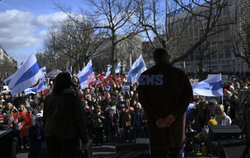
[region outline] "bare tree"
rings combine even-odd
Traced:
[[[59,41],[60,39],[60,53],[63,55],[67,56],[69,59],[69,64],[74,66],[78,70],[80,70],[84,63],[87,63],[88,61],[100,46],[103,42],[103,35],[105,34],[102,29],[97,30],[93,29],[92,30],[93,26],[92,22],[85,20],[80,21],[76,22],[72,20],[69,20],[61,27]]]
[[[119,42],[116,46],[116,50],[118,58],[119,56],[119,61],[121,64],[121,73],[122,75],[124,71],[123,71],[125,68],[125,72],[128,71],[129,71],[130,65],[130,55],[132,59],[132,62],[136,60],[142,52],[142,45],[141,36],[137,36],[139,35],[135,36],[132,36],[126,39],[125,39],[121,42]]]
[[[143,58],[147,67],[151,67],[151,63],[153,58],[153,55],[154,47],[151,42],[147,41],[146,41],[142,43],[142,52]]]
[[[226,20],[224,16],[222,20],[222,11],[226,12],[225,8],[229,5],[228,0],[211,0],[209,1],[205,0],[205,4],[201,4],[199,0],[190,0],[188,4],[184,4],[185,0],[175,0],[173,2],[166,0],[164,8],[162,1],[158,0],[139,0],[137,1],[140,6],[139,18],[139,22],[145,30],[149,40],[156,47],[161,47],[167,50],[171,55],[171,63],[173,64],[183,60],[191,54],[203,43],[209,38],[215,36],[219,33],[225,31],[229,29],[229,25],[234,23],[235,19],[228,17]],[[196,37],[192,39],[190,37],[191,32],[192,33],[196,34]]]
[[[233,46],[233,50],[235,57],[239,57],[243,59],[248,65],[248,69],[250,72],[250,24],[247,24],[242,30],[242,32],[236,32],[236,33],[232,38]]]
[[[114,74],[115,67],[117,63],[117,53],[116,49],[118,43],[132,36],[136,35],[142,31],[137,23],[135,23],[135,14],[136,14],[138,10],[138,6],[136,5],[134,0],[89,0],[90,4],[94,7],[93,8],[88,14],[91,19],[95,20],[99,25],[94,27],[97,28],[106,29],[107,31],[107,36],[111,41],[111,57],[112,71]],[[117,38],[118,33],[123,35],[119,35],[120,37],[121,38]]]
[[[46,40],[44,40],[43,53],[37,53],[37,59],[41,67],[42,66],[46,66],[48,72],[54,69],[58,68],[62,69],[59,67],[58,60],[59,56],[59,52],[60,46],[59,48],[58,32],[53,29],[52,28],[49,32],[49,33]]]
[[[89,21],[85,20],[84,18],[75,20],[68,19],[62,25],[57,28],[52,28],[47,39],[44,43],[44,57],[48,59],[52,65],[47,65],[52,68],[56,68],[55,67],[63,69],[73,66],[76,71],[78,71],[82,68],[83,64],[88,62],[88,61],[102,43],[103,41],[103,33],[100,29],[97,31],[93,29],[93,24]]]
[[[223,53],[224,46],[223,48],[222,46],[222,48],[218,50],[215,47],[215,49],[211,47],[212,43],[210,42],[211,40],[212,39],[208,40],[202,44],[198,47],[193,55],[195,56],[198,62],[197,61],[198,71],[198,76],[202,77],[201,78],[201,79],[205,79],[206,77],[204,73],[204,62],[206,59],[211,60],[211,56],[217,52],[219,52]]]

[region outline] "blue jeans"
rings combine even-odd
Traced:
[[[165,151],[151,151],[151,158],[177,158],[179,157],[180,149],[182,148],[170,148],[169,150]]]

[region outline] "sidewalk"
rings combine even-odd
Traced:
[[[101,146],[92,146],[92,158],[114,158],[116,157],[115,146],[116,145],[105,144]],[[21,152],[17,153],[16,158],[28,158],[28,150],[22,150]]]

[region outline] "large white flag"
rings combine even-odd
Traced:
[[[72,79],[73,75],[72,67],[71,65],[69,72],[69,73]]]
[[[130,69],[128,74],[128,78],[131,82],[133,84],[138,80],[142,72],[143,72],[148,69],[146,67],[144,61],[142,57],[142,55],[140,55],[134,63]]]
[[[10,76],[2,82],[9,84],[14,75],[14,74]]]
[[[32,54],[23,64],[12,76],[8,86],[11,90],[11,94],[14,95],[21,92],[30,87],[31,87],[37,83],[39,79],[43,77],[42,71],[40,71],[40,68],[36,58],[35,54]]]
[[[109,75],[111,72],[111,70],[112,66],[108,66],[107,71],[104,77],[105,80]]]
[[[42,67],[40,70],[44,76],[45,78],[46,72],[46,67]]]
[[[115,73],[119,73],[120,71],[120,62],[119,62],[115,70]]]
[[[223,96],[223,94],[222,79],[221,74],[217,74],[209,77],[207,79],[197,83],[197,84],[193,86],[193,95],[209,96],[212,97]]]
[[[87,65],[88,66],[84,67],[84,69],[80,71],[77,75],[81,88],[82,89],[86,89],[84,88],[88,87],[89,83],[93,81],[94,81],[95,77],[94,70],[93,72],[92,60],[90,60]]]

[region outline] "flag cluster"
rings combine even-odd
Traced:
[[[42,91],[46,89],[47,89],[47,85],[45,77],[46,71],[46,67],[40,68],[36,58],[35,54],[32,54],[16,72],[11,76],[4,80],[4,82],[8,84],[8,85],[11,90],[11,94],[14,95],[23,91],[26,95],[29,94],[33,93],[34,94]],[[87,88],[90,83],[94,81],[95,81],[95,74],[93,69],[92,60],[90,60],[86,66],[77,74],[77,77],[81,87],[81,89],[83,89]],[[127,77],[128,77],[129,81],[133,84],[137,81],[141,73],[146,70],[146,66],[141,55],[135,62],[132,67],[131,67]],[[106,74],[104,78],[107,78],[111,73],[112,66],[108,66]],[[120,64],[119,62],[115,70],[115,73],[120,73]],[[72,78],[73,76],[72,70],[72,66],[71,65],[69,72],[71,76]]]
[[[46,71],[46,67],[40,68],[36,58],[35,54],[32,54],[13,75],[12,75],[3,81],[8,84],[8,85],[11,90],[11,94],[14,95],[23,91],[26,95],[31,93],[35,94],[44,90],[47,89],[47,85],[45,77]],[[193,86],[193,94],[196,95],[207,96],[212,97],[223,96],[222,79],[221,74],[214,75],[210,75],[207,79],[200,82]],[[91,59],[88,63],[77,75],[81,88],[81,89],[86,89],[91,82],[95,81],[95,74],[93,68],[92,61]],[[141,74],[147,69],[141,54],[131,67],[127,75],[128,81],[133,84],[138,80]],[[111,73],[112,66],[109,66],[105,75],[104,78],[107,78]],[[120,64],[119,62],[115,70],[115,73],[120,73]],[[72,67],[71,65],[69,72],[73,78]],[[124,86],[123,89],[130,89]]]

